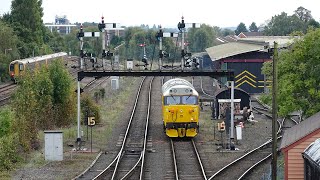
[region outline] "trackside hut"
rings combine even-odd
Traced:
[[[223,44],[211,47],[206,49],[207,52],[213,62],[214,69],[233,69],[235,77],[235,87],[240,88],[249,93],[259,93],[264,92],[264,89],[270,87],[271,83],[270,81],[265,81],[264,76],[261,71],[264,62],[271,61],[271,54],[267,51],[273,48],[273,40],[279,43],[280,48],[286,47],[293,41],[288,37],[261,37],[257,38],[243,38],[236,41]],[[226,82],[226,79],[219,79],[223,82]]]
[[[307,147],[313,142],[320,137],[320,111],[300,123],[285,131],[281,142],[280,149],[284,153],[285,163],[285,180],[296,179],[304,179],[304,162],[302,154]]]

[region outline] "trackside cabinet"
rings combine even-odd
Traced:
[[[112,76],[111,79],[111,86],[113,90],[115,90],[119,89],[119,76]]]
[[[49,131],[44,131],[45,137],[45,160],[48,161],[62,161],[63,159],[63,133],[62,131],[52,130],[47,130]]]
[[[127,70],[133,70],[133,59],[127,59],[127,65],[126,66]]]

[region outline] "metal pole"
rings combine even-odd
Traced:
[[[105,46],[105,28],[104,28],[105,26],[104,21],[104,17],[102,17],[102,26],[103,28],[101,29],[102,35],[102,51],[103,49],[102,58],[102,65],[104,70],[105,68],[106,66],[107,68],[106,62],[105,55],[106,57]]]
[[[277,178],[277,132],[276,127],[277,123],[277,67],[278,49],[278,45],[275,41],[274,43],[274,47],[273,62],[273,78],[272,95],[273,99],[272,97],[272,134],[272,180],[276,180]]]
[[[182,37],[181,44],[182,42],[181,47],[181,68],[183,71],[184,67],[184,58],[185,54],[184,49],[184,27],[182,30]],[[184,22],[183,18],[182,17],[182,22]]]
[[[232,79],[231,84],[231,129],[230,138],[233,139],[234,139],[234,82]]]
[[[93,144],[92,139],[92,125],[91,128],[91,154],[92,152],[92,142]]]
[[[84,62],[83,55],[84,57],[83,50],[83,37],[82,36],[78,39],[80,39],[80,50],[81,54],[80,63],[80,69],[83,70],[84,68]],[[81,24],[80,29],[80,33],[83,33],[83,27]]]
[[[85,120],[87,121],[87,142],[89,137],[88,134],[88,125],[89,127],[88,120],[88,113],[89,115],[88,110],[88,105],[87,107]],[[85,125],[85,122],[84,123]]]
[[[185,54],[184,47],[184,35],[185,27],[184,18],[182,15],[181,19],[182,17],[181,24],[179,21],[178,26],[178,28],[181,32],[181,37],[182,35],[181,42],[181,69],[183,72],[184,66],[184,58]]]
[[[162,64],[162,59],[163,55],[162,48],[162,36],[163,38],[162,29],[160,25],[159,40],[159,69],[161,72]]]
[[[80,104],[80,81],[78,78],[78,82],[77,85],[78,83],[77,87],[78,85],[77,90],[77,141],[79,145],[81,141],[80,128],[80,107],[81,109]]]

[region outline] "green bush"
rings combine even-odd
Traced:
[[[19,143],[18,142],[17,138],[17,134],[13,134],[5,136],[4,135],[1,139],[0,137],[0,170],[10,170],[14,168],[16,162],[17,163],[19,159],[19,157],[17,151],[18,147],[17,147]]]
[[[3,108],[5,109],[0,109],[0,138],[8,134],[9,134],[11,127],[12,123],[11,123],[13,119],[13,115],[12,110],[11,112],[9,108]]]
[[[100,109],[98,105],[98,104],[95,103],[90,96],[86,95],[82,95],[81,100],[81,107],[82,117],[84,117],[84,118],[88,116],[89,117],[95,117],[95,121],[96,123],[100,123],[101,119]]]

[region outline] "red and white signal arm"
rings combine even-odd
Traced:
[[[88,117],[88,126],[94,126],[95,124],[95,117]]]

